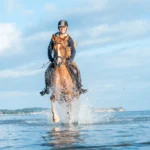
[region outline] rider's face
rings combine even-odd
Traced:
[[[61,26],[59,27],[59,31],[61,34],[65,34],[67,30],[67,26]]]

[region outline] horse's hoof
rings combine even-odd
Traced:
[[[61,120],[60,119],[58,116],[57,118],[53,118],[53,122],[55,123],[57,123]]]

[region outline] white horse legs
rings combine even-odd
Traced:
[[[68,103],[67,106],[67,115],[69,124],[73,123],[72,122],[72,108],[71,103]]]
[[[58,115],[57,114],[54,104],[54,97],[51,97],[51,106],[53,117],[53,122],[56,123],[60,121],[60,119]]]

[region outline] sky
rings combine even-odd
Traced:
[[[87,104],[99,108],[122,107],[128,110],[150,110],[150,53],[150,0],[104,0],[67,0],[63,1],[57,0],[54,1],[50,0],[31,0],[1,0],[0,3],[0,73],[0,109],[13,109],[31,107],[50,107],[49,95],[41,97],[39,93],[44,87],[44,73],[47,66],[41,70],[42,65],[48,61],[47,48],[52,35],[58,31],[57,27],[58,21],[63,19],[67,20],[69,24],[68,33],[77,43],[75,61],[79,66],[81,73],[83,87],[89,89],[88,93],[81,96],[80,100]]]

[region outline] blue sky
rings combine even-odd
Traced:
[[[0,42],[1,40],[0,49],[0,109],[12,109],[30,107],[50,107],[49,96],[40,97],[39,93],[44,87],[44,73],[46,68],[41,69],[41,66],[48,61],[47,54],[47,48],[52,34],[57,32],[57,24],[59,20],[66,19],[69,23],[69,27],[68,32],[78,45],[76,49],[77,53],[75,60],[80,68],[84,87],[89,89],[88,94],[81,96],[81,100],[95,107],[105,108],[114,107],[123,107],[127,110],[150,110],[150,72],[149,68],[150,64],[150,8],[150,0],[89,0],[61,1],[57,0],[53,1],[47,0],[32,1],[28,0],[0,0]]]

